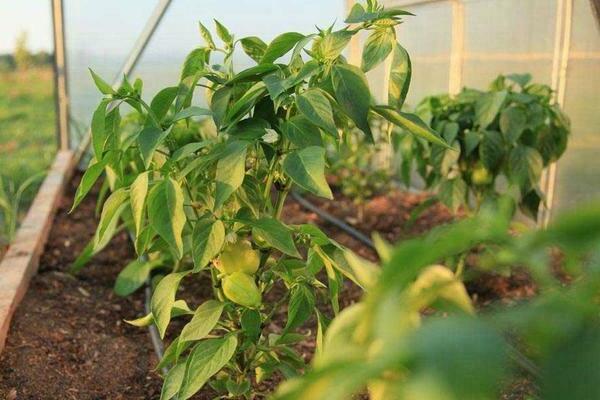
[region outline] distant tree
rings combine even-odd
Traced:
[[[16,66],[18,70],[23,70],[27,69],[32,66],[33,62],[33,57],[27,46],[28,37],[26,32],[21,32],[18,36],[15,43],[14,57]]]

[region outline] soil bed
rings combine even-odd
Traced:
[[[143,294],[141,290],[127,298],[120,298],[112,292],[115,276],[135,256],[126,234],[120,234],[75,277],[66,273],[69,266],[92,237],[96,227],[95,206],[95,193],[91,193],[72,215],[67,214],[80,176],[76,176],[62,200],[40,263],[39,273],[33,279],[29,290],[14,317],[5,350],[0,357],[0,398],[23,400],[28,399],[159,399],[162,381],[154,369],[157,362],[146,330],[129,326],[122,321],[143,315]],[[337,194],[334,203],[309,196],[309,200],[368,235],[377,230],[391,243],[428,231],[432,227],[451,221],[453,216],[441,205],[437,204],[425,211],[408,230],[403,228],[413,209],[426,199],[427,195],[394,191],[386,196],[377,196],[365,203],[362,221],[353,220],[358,211],[351,200]],[[487,274],[468,284],[470,293],[481,305],[500,299],[507,301],[531,296],[536,292],[527,278],[516,274],[508,278]],[[368,259],[376,260],[377,256],[372,250],[346,233],[321,221],[319,217],[290,199],[284,208],[284,217],[288,223],[314,223],[320,225],[337,240]],[[183,281],[180,296],[193,308],[212,296],[208,278]],[[308,361],[314,352],[314,321],[308,321],[302,331],[310,336],[296,347],[297,352]],[[342,307],[357,301],[362,293],[358,288],[347,282],[340,297]],[[285,324],[286,310],[282,307],[268,330],[277,333]],[[167,331],[167,344],[187,321],[176,318]],[[281,378],[277,376],[259,386],[261,392],[270,392]],[[213,399],[214,393],[208,388],[193,399]],[[274,289],[265,299],[275,298],[281,293]],[[514,394],[502,397],[516,400],[524,397]],[[526,383],[513,392],[521,392]]]

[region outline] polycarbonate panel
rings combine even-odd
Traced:
[[[572,132],[567,152],[559,162],[556,186],[556,198],[555,207],[560,210],[572,208],[578,204],[595,199],[600,200],[600,138],[600,29],[596,23],[588,0],[575,0],[573,9],[572,32],[568,65],[564,107],[571,120],[572,126]]]
[[[339,27],[345,18],[345,0],[260,0],[238,0],[234,1],[212,0],[195,1],[191,0],[179,0],[173,2],[138,65],[133,75],[144,79],[144,97],[149,99],[161,88],[177,84],[182,64],[187,54],[196,47],[203,45],[198,26],[199,21],[208,27],[217,41],[213,19],[217,19],[227,27],[236,38],[242,38],[246,36],[257,36],[268,43],[279,34],[290,31],[294,31],[307,34],[316,32],[315,25],[325,29],[336,22]],[[234,59],[234,68],[238,71],[255,64],[239,47]],[[218,54],[213,54],[212,63],[220,62]],[[197,98],[197,102],[201,103],[203,99]]]
[[[67,55],[67,70],[69,90],[71,119],[71,145],[76,146],[87,132],[92,113],[98,103],[101,96],[91,80],[88,68],[92,68],[97,73],[111,83],[117,76],[126,58],[156,5],[157,0],[130,0],[126,1],[112,0],[64,0],[65,28]]]
[[[556,0],[468,0],[464,2],[465,20],[465,31],[463,77],[462,82],[464,86],[484,89],[498,74],[521,73],[530,72],[535,82],[550,84],[552,80],[552,66],[555,40]]]

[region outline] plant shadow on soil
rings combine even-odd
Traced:
[[[41,260],[38,274],[32,278],[31,285],[12,322],[5,350],[0,356],[0,397],[12,400],[39,399],[159,399],[162,380],[154,370],[157,362],[146,330],[127,325],[124,321],[143,315],[144,301],[142,290],[124,299],[111,292],[116,275],[135,256],[126,233],[121,233],[75,277],[68,274],[67,269],[93,235],[96,226],[95,197],[97,190],[89,195],[73,214],[67,214],[79,179],[80,175],[74,178],[63,197]],[[411,212],[427,195],[394,191],[387,195],[374,197],[365,206],[364,218],[354,226],[367,234],[378,230],[387,241],[393,242],[413,236],[452,220],[451,214],[441,205],[432,206],[417,220],[410,230],[402,229]],[[498,301],[511,302],[535,295],[535,288],[527,277],[517,273],[508,278],[486,273],[468,284],[469,291],[479,308]],[[320,225],[334,238],[367,259],[377,260],[376,254],[344,232],[321,221],[316,214],[306,211],[290,199],[284,210],[284,217],[288,223],[312,223]],[[193,308],[211,296],[210,279],[183,281],[180,296]],[[314,203],[341,219],[351,219],[356,213],[355,205],[348,199],[337,195],[335,203],[311,198]],[[531,384],[526,378],[509,383],[502,399],[523,399],[532,393]],[[314,320],[309,320],[301,330],[307,337],[295,349],[308,361],[314,352]],[[346,306],[360,299],[360,289],[348,282],[340,297],[341,306]],[[285,325],[286,309],[281,309],[268,329],[277,333]],[[167,333],[167,344],[186,322],[179,318],[173,321]],[[261,392],[270,392],[282,378],[277,376],[255,387]],[[194,399],[213,399],[214,393],[209,388],[197,394]],[[272,290],[264,300],[278,296],[278,290]]]

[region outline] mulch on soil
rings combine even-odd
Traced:
[[[72,215],[67,214],[80,176],[75,178],[62,201],[41,261],[38,275],[33,278],[30,288],[14,317],[5,350],[0,357],[0,398],[15,399],[159,399],[162,381],[154,369],[157,362],[146,330],[129,326],[122,321],[143,315],[143,295],[142,290],[127,298],[119,298],[111,291],[116,275],[135,256],[125,233],[120,234],[75,277],[66,273],[68,267],[92,237],[96,228],[95,193],[91,193]],[[426,232],[435,226],[453,221],[453,216],[439,203],[427,209],[408,230],[405,225],[413,209],[426,199],[428,195],[393,191],[385,196],[376,196],[365,204],[361,221],[355,220],[357,206],[349,199],[337,194],[335,202],[309,197],[313,203],[367,234],[377,231],[391,243]],[[483,274],[469,284],[469,291],[475,300],[484,305],[495,300],[531,297],[535,292],[526,276],[506,277]],[[376,261],[376,253],[343,231],[325,223],[315,214],[305,210],[291,199],[286,203],[283,214],[288,223],[313,223],[321,225],[334,239],[352,249],[365,258]],[[211,296],[210,279],[192,279],[183,281],[180,296],[193,308]],[[311,336],[295,348],[302,357],[309,361],[314,352],[314,321],[308,321],[302,331]],[[360,299],[361,291],[348,281],[339,299],[343,307]],[[269,326],[269,332],[279,332],[285,324],[286,310],[283,306]],[[181,328],[186,321],[178,319],[173,321],[167,333],[167,344]],[[261,391],[271,391],[281,378],[277,376],[259,386]],[[202,400],[214,398],[209,388],[193,398]],[[265,301],[280,294],[275,290],[266,296]]]

